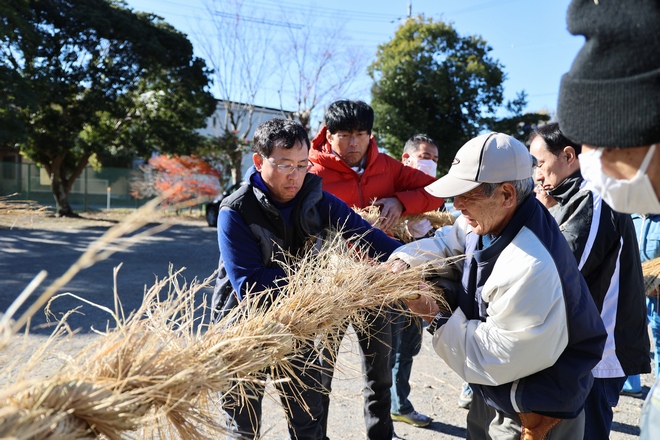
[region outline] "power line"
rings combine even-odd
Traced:
[[[350,17],[350,20],[385,23],[389,23],[394,17],[390,14],[368,11],[339,9],[324,7],[316,7],[312,8],[307,4],[300,4],[289,2],[266,2],[255,0],[247,0],[242,4],[249,4],[255,8],[249,8],[269,12],[283,12],[287,16],[299,11],[309,10],[314,12],[315,17],[333,18],[340,17]],[[170,0],[159,0],[154,2],[154,10],[165,4],[171,5],[186,10],[196,10],[208,12],[207,8],[202,6]],[[169,15],[191,18],[197,18],[184,13],[169,13]]]
[[[227,18],[237,18],[238,20],[279,27],[284,27],[294,29],[302,29],[304,26],[300,24],[271,20],[263,18],[252,17],[239,14],[226,13],[222,12],[214,12],[215,15]]]

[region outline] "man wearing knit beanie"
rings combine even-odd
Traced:
[[[569,7],[567,16],[568,28],[572,34],[583,35],[586,39],[571,68],[562,78],[558,107],[558,120],[564,134],[573,141],[584,145],[580,160],[582,173],[614,210],[630,213],[660,213],[660,150],[660,117],[660,33],[657,29],[660,18],[660,2],[656,0],[574,0]]]
[[[572,141],[582,144],[582,153],[579,157],[582,174],[613,209],[627,213],[660,214],[660,135],[660,33],[656,30],[660,19],[660,0],[573,0],[567,14],[568,29],[572,34],[585,36],[585,44],[576,57],[570,70],[562,77],[558,107],[558,119],[564,133]],[[640,440],[660,439],[660,383],[657,379],[646,399],[640,420]]]

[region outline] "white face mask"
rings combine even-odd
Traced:
[[[596,148],[588,152],[579,155],[580,169],[584,178],[591,182],[595,191],[599,193],[605,202],[614,210],[625,213],[652,214],[660,214],[660,203],[646,171],[656,149],[655,143],[649,149],[636,175],[630,180],[612,178],[603,172],[601,161],[603,148]]]
[[[432,177],[436,177],[437,171],[437,163],[432,160],[428,159],[423,159],[417,161],[414,167],[419,170]]]

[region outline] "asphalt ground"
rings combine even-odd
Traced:
[[[171,270],[184,269],[179,276],[184,283],[195,279],[202,280],[212,275],[217,268],[219,254],[215,228],[211,228],[200,222],[192,224],[176,224],[161,232],[143,239],[126,250],[119,250],[107,259],[81,270],[59,293],[69,292],[95,304],[115,310],[114,288],[126,314],[140,306],[145,290],[154,285],[155,281],[167,277]],[[0,311],[5,311],[18,295],[42,269],[48,272],[47,278],[15,316],[19,316],[55,279],[63,275],[83,253],[89,245],[104,234],[108,227],[87,227],[80,229],[54,230],[28,229],[0,229]],[[101,309],[69,296],[64,296],[53,301],[50,308],[55,318],[75,308],[77,312],[68,318],[69,325],[83,334],[104,327],[113,318]],[[35,313],[31,326],[31,334],[50,334],[52,327],[43,311]],[[210,288],[199,291],[199,297],[213,293]],[[149,225],[135,232],[140,233],[155,225]],[[117,267],[116,286],[113,273]],[[117,243],[108,247],[121,245]]]

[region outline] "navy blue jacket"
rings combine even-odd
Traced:
[[[312,174],[307,174],[301,189],[294,199],[283,205],[271,200],[258,172],[250,176],[250,182],[222,201],[218,218],[218,237],[220,252],[220,272],[212,302],[215,311],[234,306],[245,294],[247,290],[258,292],[277,286],[278,280],[284,279],[285,273],[280,264],[283,251],[296,256],[329,228],[337,228],[347,240],[357,240],[360,245],[364,245],[371,257],[384,262],[400,244],[364,220],[342,201],[321,189],[321,178]],[[231,287],[231,294],[227,296],[227,287]],[[225,286],[223,292],[220,285]]]
[[[475,234],[463,217],[459,217],[454,225],[437,230],[435,236],[405,245],[390,257],[399,258],[414,266],[427,263],[446,270],[448,257],[464,256],[462,262],[455,265],[462,287],[458,295],[458,306],[446,323],[434,333],[433,344],[435,351],[493,407],[507,414],[533,412],[559,418],[573,418],[580,413],[593,382],[592,369],[600,361],[606,337],[605,328],[572,253],[554,218],[534,197],[530,196],[523,202],[500,234],[485,248],[481,245],[482,237]]]

